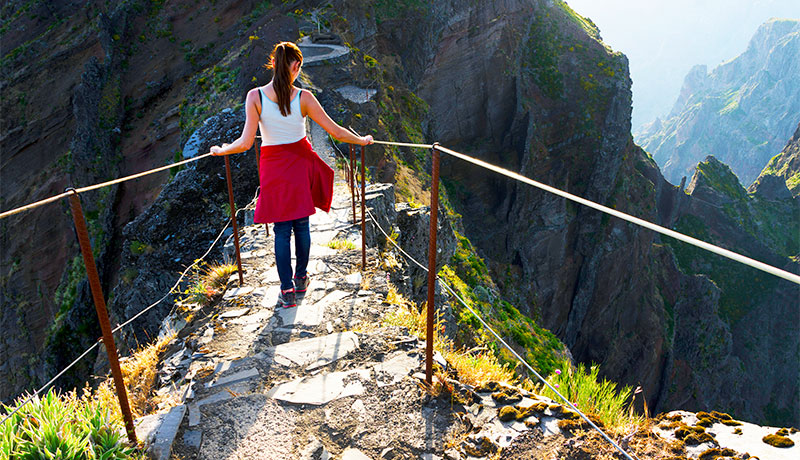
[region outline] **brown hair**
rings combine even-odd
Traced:
[[[273,70],[273,87],[277,96],[279,109],[283,116],[288,116],[291,112],[290,103],[290,99],[292,91],[291,66],[296,60],[302,63],[303,59],[302,53],[298,47],[292,42],[281,42],[275,45],[270,55],[270,62],[264,66]]]

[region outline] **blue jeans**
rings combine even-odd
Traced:
[[[298,219],[274,223],[273,228],[275,236],[275,252],[276,264],[281,284],[281,290],[293,289],[293,276],[291,264],[291,258],[290,239],[292,231],[294,231],[295,237],[295,245],[296,265],[294,277],[299,278],[305,277],[309,258],[310,246],[311,244],[309,218],[306,217]]]

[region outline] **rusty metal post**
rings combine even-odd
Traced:
[[[78,193],[71,187],[68,191],[74,192],[69,196],[71,210],[91,291],[102,332],[115,386],[129,441],[132,445],[136,445],[137,441],[130,407],[122,373],[120,368],[118,355],[113,336],[106,306],[92,250],[91,244]]]
[[[361,228],[362,250],[362,271],[364,271],[366,266],[366,245],[365,238],[366,240],[365,229],[365,146],[361,145],[361,192],[360,196],[361,200]]]
[[[426,382],[430,385],[432,382],[432,371],[434,332],[434,312],[435,308],[434,299],[436,275],[436,261],[437,247],[436,243],[438,224],[439,169],[440,155],[437,149],[438,143],[434,143],[432,149],[431,201],[430,212],[430,231],[428,255],[428,279],[427,302],[426,353]]]
[[[353,220],[354,226],[357,222],[357,217],[355,205],[355,170],[354,149],[354,145],[350,144],[350,182],[351,195],[352,209]]]
[[[231,218],[233,229],[236,257],[239,279],[239,285],[243,286],[243,272],[241,263],[240,250],[237,221],[236,216],[236,211],[232,186],[230,163],[229,156],[225,155],[226,176]]]

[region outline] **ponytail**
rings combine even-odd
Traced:
[[[293,42],[281,42],[275,45],[270,55],[270,63],[264,66],[273,70],[273,86],[278,100],[278,104],[280,111],[283,116],[287,116],[291,113],[290,100],[292,89],[291,67],[294,62],[298,61],[302,63],[303,59],[300,49]]]

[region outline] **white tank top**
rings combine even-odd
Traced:
[[[259,87],[261,106],[261,116],[259,122],[259,126],[262,139],[261,145],[276,145],[294,143],[304,138],[306,134],[305,123],[305,117],[303,117],[300,102],[300,94],[302,90],[298,90],[296,95],[290,103],[290,112],[287,116],[283,116],[277,103],[269,99]]]

